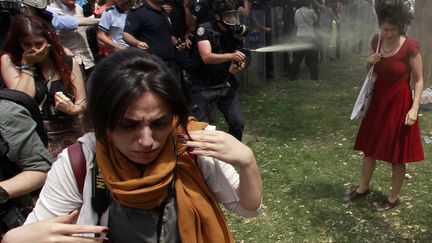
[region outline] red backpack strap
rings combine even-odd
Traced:
[[[76,142],[68,147],[68,151],[69,159],[74,175],[76,180],[78,189],[81,194],[83,193],[84,183],[87,172],[86,158],[85,157],[83,150],[82,145],[80,142]]]

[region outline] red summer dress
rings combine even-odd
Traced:
[[[418,119],[412,127],[404,125],[406,114],[410,109],[413,101],[409,84],[411,72],[409,63],[409,59],[419,53],[419,46],[417,42],[407,37],[398,52],[392,56],[382,58],[380,62],[376,64],[374,68],[377,76],[370,105],[366,114],[361,123],[354,146],[355,150],[363,151],[365,156],[369,156],[375,159],[385,161],[391,163],[406,163],[424,160],[424,154],[422,145]],[[371,45],[375,52],[377,46],[378,36],[374,36]]]

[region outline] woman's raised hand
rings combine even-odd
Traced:
[[[367,63],[373,65],[377,64],[381,59],[383,56],[383,54],[381,53],[374,53],[367,58]]]
[[[38,49],[33,47],[26,50],[25,49],[22,55],[22,63],[32,65],[36,63],[39,63],[45,58],[49,51],[50,46],[51,45],[46,43]]]
[[[248,166],[252,163],[256,163],[254,155],[250,148],[229,134],[221,131],[198,130],[189,132],[191,138],[188,138],[186,134],[182,134],[179,139],[181,143],[187,146],[189,153],[197,155],[207,156],[216,158],[230,164],[241,167]]]

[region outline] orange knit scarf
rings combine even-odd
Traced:
[[[176,174],[175,185],[178,219],[178,224],[181,242],[209,243],[234,242],[224,217],[214,196],[206,184],[199,167],[186,151],[186,146],[178,145],[177,165],[172,138],[168,137],[164,147],[156,160],[150,164],[144,166],[132,162],[120,153],[111,143],[106,148],[97,140],[96,145],[96,161],[114,200],[123,205],[139,208],[152,209],[160,205],[167,198],[169,184],[172,180],[174,167]],[[207,124],[190,120],[188,126],[188,131],[203,129]],[[183,132],[181,128],[173,128],[174,137]]]

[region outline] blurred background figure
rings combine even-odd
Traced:
[[[125,26],[123,34],[123,38],[131,47],[135,47],[147,51],[151,54],[161,58],[165,64],[170,70],[178,82],[178,86],[180,87],[180,73],[174,58],[175,58],[175,46],[178,42],[173,37],[173,31],[169,16],[165,9],[161,6],[166,5],[164,1],[154,0],[145,0],[142,5],[135,8],[128,12]]]
[[[59,15],[63,15],[75,17],[79,20],[75,28],[67,28],[71,26],[58,26],[54,26],[57,34],[62,44],[72,52],[78,63],[84,72],[83,72],[85,80],[89,76],[95,64],[95,62],[88,40],[85,26],[97,26],[100,19],[84,17],[83,8],[77,4],[75,0],[53,0],[46,9],[49,11]]]
[[[130,0],[116,0],[115,5],[107,8],[102,14],[98,27],[97,35],[98,43],[107,50],[107,54],[115,50],[125,49],[129,46],[123,39],[123,32],[127,16],[127,12],[130,8],[131,2]]]
[[[298,80],[300,76],[300,66],[304,58],[306,64],[310,70],[310,80],[318,80],[318,51],[317,38],[316,38],[314,26],[318,20],[318,18],[312,6],[312,0],[302,0],[302,4],[300,8],[296,10],[294,18],[297,29],[296,40],[300,42],[310,43],[314,46],[310,49],[294,51],[293,55],[293,59],[291,76],[290,80]]]

